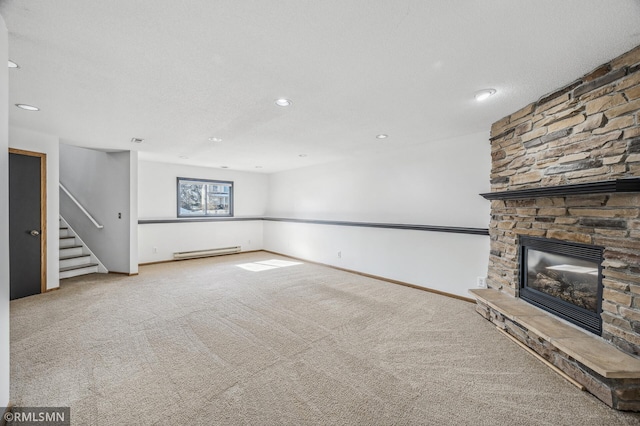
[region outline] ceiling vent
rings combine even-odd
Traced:
[[[131,142],[134,143],[140,144],[141,143],[145,140],[141,138],[131,138]]]

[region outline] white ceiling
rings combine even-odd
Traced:
[[[376,153],[483,131],[488,133],[491,123],[566,84],[612,58],[640,44],[640,2],[636,0],[486,0],[314,0],[2,0],[0,10],[9,30],[9,57],[21,67],[10,71],[10,102],[40,106],[39,113],[10,108],[10,124],[59,136],[63,143],[102,149],[139,151],[141,159],[201,165],[267,173]],[[497,94],[483,103],[474,101],[474,92],[489,87],[497,89]],[[291,98],[293,105],[287,108],[274,106],[275,98]],[[132,145],[131,137],[145,138],[144,144]],[[386,140],[375,139],[380,132],[390,135]],[[223,138],[222,142],[209,142],[208,137]]]

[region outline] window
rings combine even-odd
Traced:
[[[197,179],[177,177],[177,217],[233,216],[233,182],[229,181],[221,181]]]

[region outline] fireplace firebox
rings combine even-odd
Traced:
[[[543,238],[520,236],[520,297],[530,303],[569,321],[597,335],[602,335],[601,305],[602,299],[602,265],[603,247]]]

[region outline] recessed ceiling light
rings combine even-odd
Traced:
[[[226,169],[229,167],[227,166],[220,166],[221,168]]]
[[[41,110],[37,107],[26,104],[14,104],[19,108],[29,111],[38,111]]]
[[[480,91],[475,94],[475,99],[478,101],[483,101],[487,99],[496,93],[496,89],[485,89]]]
[[[221,138],[213,137],[209,137],[208,140],[212,142],[221,142],[222,140]]]
[[[375,137],[379,139],[384,139],[388,137],[388,135],[386,134],[379,134]]]
[[[275,102],[276,105],[282,107],[287,107],[291,105],[292,103],[292,101],[288,99],[284,98],[279,98],[281,99],[277,99]]]
[[[145,140],[141,138],[137,138],[133,137],[135,138],[131,138],[131,142],[134,143],[140,144],[141,143]]]
[[[261,166],[255,166],[256,169],[260,169],[263,167]]]
[[[11,68],[19,68],[18,64],[10,60],[8,60],[8,67]]]
[[[190,157],[186,156],[181,156],[178,158],[183,159],[187,159]]]
[[[299,154],[299,157],[307,157],[307,154]]]

